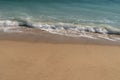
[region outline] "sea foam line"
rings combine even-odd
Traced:
[[[75,37],[84,37],[93,39],[97,39],[102,38],[107,40],[116,41],[120,41],[119,38],[113,38],[108,36],[109,34],[112,35],[120,35],[120,30],[112,27],[108,25],[105,26],[105,25],[101,27],[94,26],[82,25],[77,25],[62,23],[53,23],[55,24],[51,23],[50,24],[44,23],[39,23],[27,21],[23,21],[7,20],[0,20],[0,30],[4,31],[5,32],[21,32],[23,31],[19,30],[20,27],[35,28],[47,31],[51,33],[56,34],[68,36]],[[103,36],[100,36],[101,35]]]

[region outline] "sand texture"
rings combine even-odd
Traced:
[[[4,41],[0,41],[0,80],[120,80],[120,47],[118,46],[113,46],[95,45],[73,44],[55,44],[51,43],[33,42],[24,42],[12,41],[8,41],[2,40]]]

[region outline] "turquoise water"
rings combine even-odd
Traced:
[[[53,25],[52,26],[52,28],[57,26],[67,27],[71,27],[70,29],[77,26],[88,27],[88,26],[92,28],[93,26],[95,30],[95,31],[92,32],[104,33],[116,34],[120,34],[119,30],[120,28],[120,23],[119,25],[120,19],[120,1],[118,0],[1,0],[0,3],[0,18],[2,21],[4,24],[7,23],[2,20],[14,20],[19,21],[23,20],[24,23],[21,23],[24,25],[36,27],[36,25],[41,28],[41,24],[39,23],[45,23],[42,27],[42,30],[44,26],[45,28],[46,23],[49,23]],[[105,29],[102,29],[104,31],[97,31],[96,27],[104,27]],[[91,30],[86,30],[85,28],[85,31],[93,31]],[[105,30],[107,28],[107,30],[108,31],[104,32]],[[54,23],[55,25],[56,26],[53,26]],[[45,31],[46,29],[46,28],[44,29]],[[62,22],[62,26],[61,24]],[[58,29],[60,28],[56,28]],[[48,29],[47,31],[49,31]],[[50,30],[52,31],[54,30]],[[64,24],[66,25],[63,25]],[[115,30],[112,30],[113,29]]]
[[[93,2],[83,2],[86,1],[91,1],[89,0],[82,0],[77,2],[77,0],[72,2],[67,1],[65,2],[60,1],[60,2],[56,0],[52,1],[49,0],[45,2],[46,1],[34,0],[20,0],[22,1],[16,0],[3,0],[5,1],[0,1],[0,17],[3,18],[30,18],[35,20],[50,21],[57,21],[70,23],[68,22],[77,23],[90,23],[111,24],[117,27],[119,27],[120,15],[120,6],[118,2],[114,3],[109,1],[104,2],[105,0],[102,2],[96,1],[95,3]]]

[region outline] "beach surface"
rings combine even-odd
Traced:
[[[89,44],[80,44],[66,43],[68,44],[62,43],[49,43],[40,41],[38,42],[20,41],[4,40],[0,40],[0,80],[120,80],[120,47],[118,46],[103,45]]]
[[[0,80],[120,80],[120,0],[0,0]]]

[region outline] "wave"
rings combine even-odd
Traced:
[[[120,41],[119,37],[112,36],[110,35],[117,35],[119,36],[120,34],[120,29],[118,29],[108,25],[98,25],[100,24],[94,25],[87,25],[89,24],[83,25],[79,25],[81,24],[77,25],[68,23],[55,22],[57,23],[43,22],[45,23],[41,22],[36,22],[27,20],[23,20],[17,19],[19,20],[0,20],[0,30],[6,32],[22,32],[20,28],[24,27],[25,28],[34,28],[39,29],[50,32],[50,33],[62,35],[74,37],[85,37],[95,39],[99,38],[103,38],[109,40],[116,41],[114,40]]]

